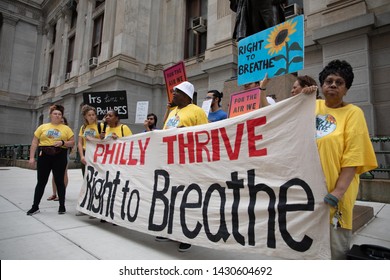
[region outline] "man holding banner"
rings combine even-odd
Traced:
[[[178,106],[170,112],[164,126],[164,129],[176,128],[193,126],[203,124],[207,124],[208,120],[206,115],[203,109],[194,104],[192,104],[192,100],[194,92],[194,86],[187,81],[185,81],[174,87],[173,102]]]
[[[192,103],[193,96],[194,92],[194,87],[189,81],[185,81],[174,87],[173,97],[172,102],[178,106],[170,112],[164,126],[164,129],[176,128],[194,126],[208,123],[208,119],[203,109]],[[183,252],[187,251],[191,248],[191,244],[181,242],[178,251]],[[156,240],[161,241],[167,240],[167,238],[161,237],[156,237]]]

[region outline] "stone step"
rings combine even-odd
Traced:
[[[353,215],[353,227],[352,231],[354,232],[356,231],[369,222],[374,216],[374,212],[373,207],[368,206],[356,205],[354,206]]]
[[[361,179],[360,181],[359,192],[357,198],[358,200],[375,202],[390,203],[390,180],[388,179]]]

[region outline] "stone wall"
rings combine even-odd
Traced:
[[[360,185],[359,187],[358,200],[377,202],[386,203],[390,203],[390,180],[376,179],[361,179]]]

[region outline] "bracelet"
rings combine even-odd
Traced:
[[[324,197],[324,202],[330,205],[331,206],[336,208],[338,204],[339,201],[338,198],[333,195],[329,193]]]
[[[63,147],[65,144],[64,140],[61,140],[62,144]]]
[[[267,89],[265,88],[261,88],[260,86],[260,90],[265,91]]]

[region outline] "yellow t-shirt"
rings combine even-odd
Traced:
[[[74,134],[72,130],[66,125],[62,124],[54,125],[50,123],[46,123],[39,126],[34,133],[34,137],[35,135],[39,140],[39,146],[53,146],[54,142],[63,140],[64,141],[68,141]]]
[[[203,109],[194,104],[190,104],[185,107],[180,109],[177,107],[170,112],[163,129],[168,129],[173,128],[194,126],[208,123],[208,119],[206,114]]]
[[[129,127],[126,125],[121,124],[121,125],[118,126],[113,128],[108,126],[107,126],[106,130],[106,134],[105,138],[107,138],[111,137],[114,132],[119,138],[132,135],[132,133]],[[122,133],[123,131],[123,135]]]
[[[99,138],[99,134],[97,125],[99,125],[96,122],[95,124],[91,124],[84,127],[84,125],[80,127],[79,135],[77,136],[82,137],[83,141],[83,148],[85,151],[86,147],[86,142],[85,140],[87,136],[94,138]]]
[[[359,174],[363,173],[376,168],[377,164],[375,153],[370,139],[364,115],[361,109],[355,105],[349,104],[343,107],[333,109],[326,106],[324,100],[316,100],[316,131],[317,144],[322,167],[326,180],[328,192],[333,192],[342,167],[358,167],[355,176],[343,197],[339,202],[338,209],[341,214],[340,224],[342,228],[352,229],[353,209],[358,192],[359,184]],[[335,208],[331,208],[330,218],[332,219],[335,213]]]

